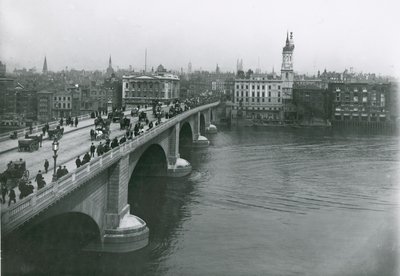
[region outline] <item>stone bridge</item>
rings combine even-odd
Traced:
[[[187,175],[191,172],[191,164],[180,157],[180,153],[183,148],[207,146],[209,142],[203,135],[207,132],[216,132],[216,127],[210,123],[216,116],[215,108],[219,105],[219,101],[189,110],[140,135],[84,165],[58,180],[49,184],[13,205],[6,211],[2,213],[1,221],[2,231],[2,237],[21,231],[27,231],[31,228],[47,221],[61,218],[66,221],[73,217],[79,216],[95,229],[97,237],[94,242],[86,247],[87,250],[110,252],[127,252],[147,246],[149,230],[143,220],[131,214],[128,199],[129,182],[133,173],[140,175],[159,175],[169,177],[181,177]]]

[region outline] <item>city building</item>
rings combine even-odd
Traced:
[[[292,102],[292,93],[294,77],[293,66],[293,54],[294,48],[293,35],[291,32],[289,40],[289,34],[287,34],[285,46],[283,48],[282,57],[281,78],[277,78],[274,73],[272,75],[262,74],[255,74],[250,70],[244,74],[242,66],[242,61],[237,61],[238,77],[235,81],[234,92],[234,97],[233,101],[237,116],[243,116],[249,119],[262,119],[268,122],[281,122],[285,120],[294,119],[296,113],[295,107]]]
[[[309,80],[295,81],[293,87],[293,103],[296,107],[296,121],[303,122],[314,123],[316,119],[320,119],[326,122],[326,120],[330,120],[331,108],[330,99],[326,83],[319,79]]]
[[[336,82],[334,83],[329,83],[328,88],[332,101],[332,121],[358,121],[379,122],[383,122],[390,119],[390,110],[389,105],[390,99],[391,83],[370,83],[364,82],[354,83]]]
[[[53,97],[53,92],[43,90],[37,92],[37,105],[38,103],[37,110],[37,120],[42,123],[47,122],[52,120],[53,116],[52,117]]]
[[[123,76],[122,83],[122,105],[130,108],[139,105],[151,105],[154,100],[166,102],[179,98],[180,84],[180,80],[178,76],[167,72],[160,64],[157,69],[156,73],[148,74],[136,74],[128,76]]]

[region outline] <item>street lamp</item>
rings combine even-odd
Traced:
[[[52,148],[54,152],[53,159],[54,157],[54,165],[53,176],[52,180],[53,182],[57,180],[56,170],[56,166],[57,152],[59,148],[59,143],[56,138],[55,138],[52,144]]]

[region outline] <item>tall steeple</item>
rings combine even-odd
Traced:
[[[114,74],[114,69],[112,67],[112,61],[111,56],[110,54],[109,60],[109,64],[107,70],[106,68],[106,73],[109,77],[112,76],[113,72]]]
[[[47,61],[46,57],[45,55],[44,62],[42,72],[44,74],[46,74],[48,72]]]

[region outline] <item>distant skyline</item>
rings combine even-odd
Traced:
[[[147,47],[147,66],[148,70],[161,64],[169,70],[187,70],[188,62],[192,63],[193,71],[200,69],[214,71],[217,63],[222,71],[236,71],[236,59],[243,59],[244,69],[257,69],[259,59],[261,71],[271,71],[273,66],[278,73],[281,67],[281,55],[287,32],[293,31],[295,44],[294,57],[294,70],[299,73],[315,74],[319,70],[340,71],[353,67],[355,71],[399,76],[400,64],[399,39],[396,28],[400,23],[398,16],[400,5],[397,0],[365,1],[321,1],[313,0],[301,1],[287,0],[282,2],[257,0],[241,1],[188,1],[180,0],[158,1],[140,1],[118,0],[113,1],[75,0],[0,0],[0,60],[7,65],[7,70],[37,67],[38,72],[42,70],[44,57],[47,57],[48,71],[58,71],[67,68],[91,70],[106,70],[110,54],[114,68],[128,68],[132,66],[136,71],[144,69],[144,55]]]

